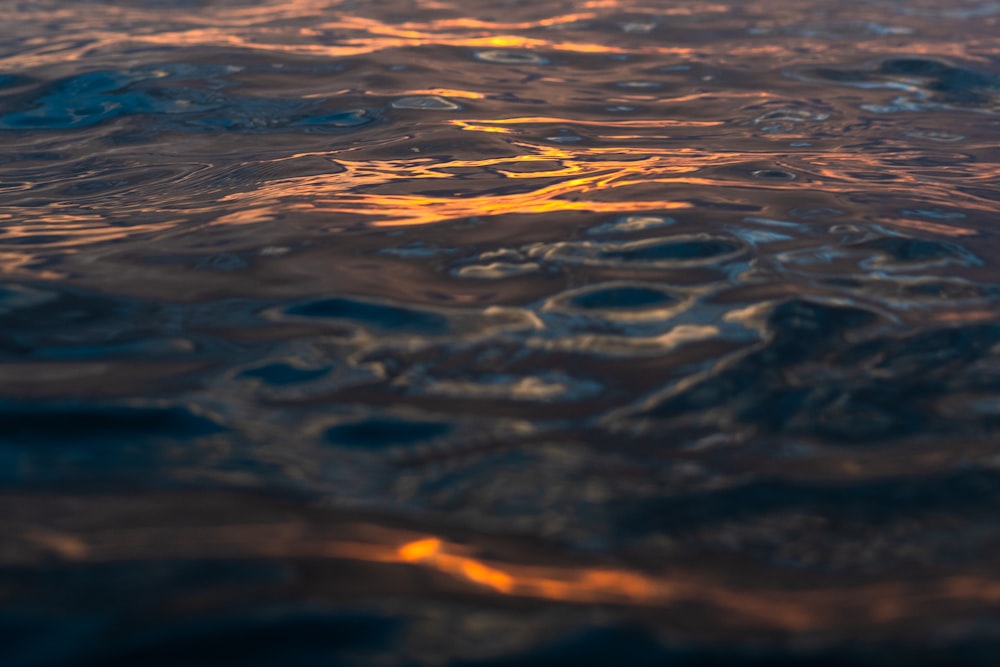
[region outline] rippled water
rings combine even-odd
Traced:
[[[995,228],[1000,207],[1000,3],[985,0],[691,1],[210,0],[0,1],[0,663],[14,667],[258,665],[995,665],[1000,644],[1000,246]]]

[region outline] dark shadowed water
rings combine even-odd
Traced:
[[[5,667],[620,666],[997,665],[1000,648],[1000,3],[989,0],[160,0],[0,0],[0,663]]]

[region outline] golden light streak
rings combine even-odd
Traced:
[[[43,255],[56,253],[65,258],[96,244],[102,244],[125,239],[146,239],[176,227],[180,221],[175,219],[154,223],[124,225],[97,214],[74,214],[61,212],[60,203],[48,207],[32,209],[30,219],[25,222],[16,207],[6,207],[0,215],[3,226],[0,235],[0,274],[29,274],[42,279],[58,279],[66,276],[61,272],[47,269],[38,269],[30,266]],[[3,250],[6,244],[14,244],[17,250]]]
[[[656,128],[673,126],[678,127],[707,127],[723,125],[724,121],[698,121],[665,119],[649,120],[582,120],[559,117],[514,117],[502,119],[451,120],[447,121],[463,129],[469,129],[468,125],[481,126],[531,125],[538,124],[564,124],[588,126],[611,127]]]
[[[455,89],[439,88],[432,88],[430,89],[422,89],[403,91],[393,94],[398,96],[407,95],[435,95],[439,96],[466,99],[484,99],[486,96],[482,93],[471,91]]]
[[[414,562],[426,559],[440,552],[442,544],[441,540],[434,538],[427,538],[404,544],[399,548],[398,552],[401,559],[406,562]]]
[[[0,555],[2,564],[31,565],[38,557],[80,562],[118,562],[175,559],[290,558],[347,560],[411,567],[441,574],[466,583],[483,594],[525,598],[572,604],[610,604],[664,609],[693,604],[714,608],[720,623],[801,632],[847,626],[897,622],[923,614],[928,604],[953,609],[1000,602],[1000,580],[972,574],[942,576],[938,578],[826,587],[772,588],[742,584],[735,578],[724,579],[689,568],[675,568],[662,572],[645,572],[620,567],[568,564],[529,564],[477,557],[472,548],[434,535],[406,533],[384,527],[356,525],[345,531],[355,539],[321,538],[314,527],[298,520],[283,523],[238,525],[158,526],[145,522],[142,528],[112,527],[83,534],[40,530],[32,526],[18,537],[45,553],[13,549]]]
[[[602,19],[623,9],[649,17],[706,16],[729,13],[731,7],[724,4],[694,4],[677,7],[627,5],[619,0],[593,0],[580,5],[580,11],[529,20],[504,21],[451,18],[396,22],[369,17],[347,16],[337,2],[329,0],[290,0],[247,7],[202,8],[197,14],[196,28],[188,10],[101,5],[88,8],[89,21],[81,21],[77,9],[47,9],[45,20],[64,27],[63,40],[25,41],[32,48],[0,58],[5,70],[23,70],[75,61],[97,52],[112,52],[126,45],[131,49],[144,45],[234,47],[263,52],[341,57],[378,53],[385,50],[428,45],[475,48],[497,45],[507,48],[570,53],[655,55],[698,60],[702,55],[690,48],[645,41],[622,46],[619,34],[612,39],[590,33],[579,41],[511,34],[511,31],[538,31]],[[989,39],[937,40],[925,44],[908,40],[896,44],[875,33],[860,36],[851,46],[856,52],[922,54],[984,61],[996,46]],[[734,57],[780,57],[785,53],[777,46],[752,36],[726,43],[727,55]],[[0,24],[29,25],[38,19],[35,10],[15,8],[0,10]],[[151,29],[164,24],[164,12],[177,25],[188,26],[166,33]],[[459,4],[446,2],[423,6],[451,11],[463,9]],[[126,34],[106,27],[114,25],[140,26]],[[308,28],[300,27],[303,19],[311,22]]]
[[[433,224],[457,219],[486,216],[584,211],[599,213],[636,213],[690,208],[687,201],[632,196],[633,188],[664,185],[755,190],[812,190],[850,195],[864,183],[850,176],[853,170],[884,168],[874,158],[862,155],[839,155],[835,163],[827,153],[797,155],[797,164],[805,168],[803,180],[777,181],[713,177],[702,170],[711,167],[746,164],[747,153],[706,152],[691,148],[548,145],[521,140],[508,140],[516,154],[478,159],[449,159],[438,156],[380,160],[349,160],[348,153],[324,155],[344,167],[341,173],[270,181],[252,191],[226,194],[221,201],[243,201],[245,208],[357,215],[378,227]],[[493,119],[451,119],[444,121],[467,131],[512,135],[522,128],[540,125],[593,125],[588,121],[539,116]],[[872,221],[947,236],[970,236],[976,231],[956,225],[905,219],[887,221],[881,218]],[[928,184],[921,175],[898,170],[896,186],[910,182],[928,197],[947,192],[940,185]],[[620,121],[621,127],[640,128],[687,124],[669,120]],[[537,183],[537,187],[510,193],[504,182]],[[447,188],[442,183],[462,176],[454,195],[438,194]],[[974,179],[992,179],[992,169],[972,165],[979,170]],[[414,190],[440,182],[431,196]],[[966,195],[964,206],[975,209],[975,195]]]
[[[535,28],[569,24],[597,18],[598,14],[591,12],[583,12],[560,15],[533,21],[509,22],[501,22],[489,21],[472,18],[462,18],[435,20],[424,23],[417,23],[409,22],[402,24],[403,27],[421,29],[442,30],[459,29],[482,30],[489,32],[500,30],[527,30]]]
[[[701,163],[711,163],[717,158],[700,155],[689,149],[662,151],[663,156],[626,148],[596,148],[575,151],[553,146],[536,146],[517,143],[513,145],[531,152],[515,156],[469,160],[442,160],[429,158],[371,161],[338,160],[344,172],[270,182],[251,192],[230,194],[221,200],[246,202],[246,209],[275,208],[280,201],[282,210],[345,214],[364,216],[376,227],[432,224],[469,217],[578,211],[618,213],[650,212],[690,208],[691,203],[669,199],[642,200],[626,196],[612,197],[613,192],[653,183],[676,182],[681,175],[697,171]],[[416,184],[456,178],[456,171],[483,170],[486,194],[475,194],[476,179],[465,179],[462,193],[451,196],[384,191],[392,186],[411,190]],[[493,194],[506,181],[537,181],[537,188],[511,193]],[[532,172],[512,169],[535,164],[561,166]]]
[[[913,605],[916,600],[960,600],[991,603],[1000,602],[1000,582],[969,576],[946,577],[926,585],[897,582],[835,589],[769,590],[738,589],[691,572],[654,575],[616,568],[517,565],[477,559],[468,554],[464,547],[448,543],[437,537],[425,537],[400,545],[395,551],[399,562],[426,567],[489,589],[499,594],[581,604],[606,603],[667,607],[687,603],[709,604],[756,625],[771,625],[799,632],[867,620],[873,622],[888,623],[920,613]]]

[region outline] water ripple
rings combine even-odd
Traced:
[[[0,485],[3,664],[49,667],[149,664],[678,664],[994,665],[996,656],[998,435],[1000,428],[997,118],[1000,96],[995,3],[970,0],[751,2],[354,2],[350,0],[1,2],[0,88]]]

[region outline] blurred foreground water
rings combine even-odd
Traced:
[[[982,0],[701,1],[322,0],[0,1],[0,664],[10,667],[557,665],[996,665],[1000,648],[1000,170],[1000,3]]]

